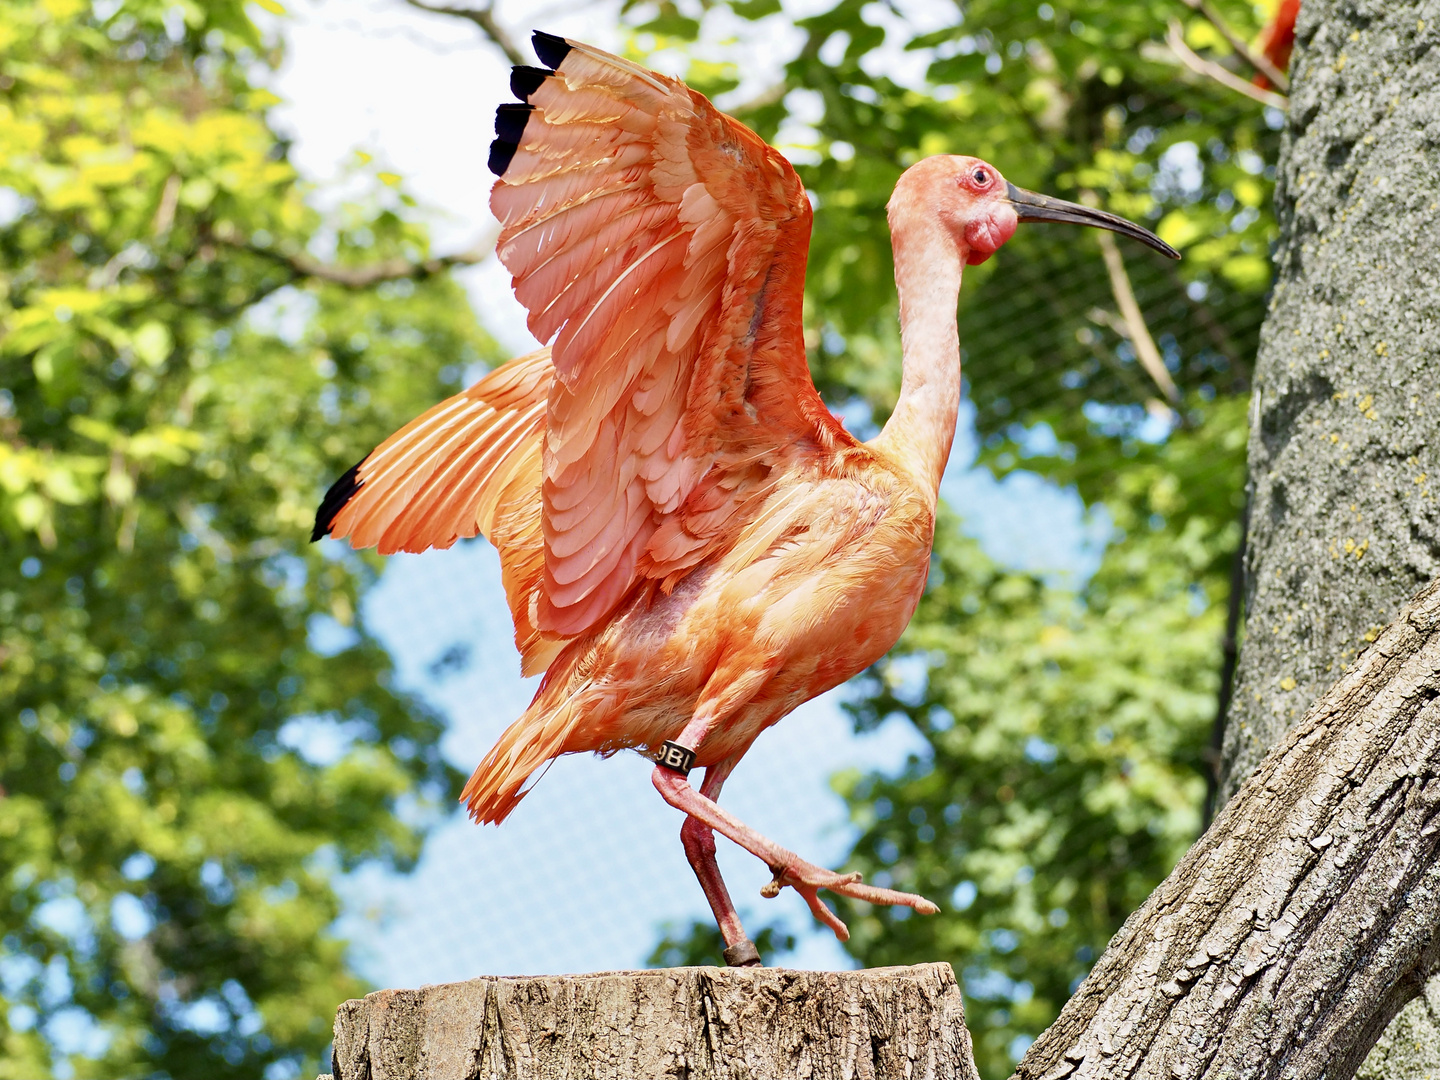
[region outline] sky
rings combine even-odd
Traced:
[[[612,758],[559,759],[502,828],[473,826],[458,811],[431,834],[417,870],[406,877],[367,867],[344,880],[342,931],[352,938],[356,968],[379,986],[406,987],[492,974],[538,974],[623,969],[642,965],[666,923],[681,927],[710,915],[678,842],[681,817],[653,792],[649,761],[625,752]],[[282,99],[271,122],[294,139],[290,158],[306,176],[321,182],[338,176],[359,149],[399,175],[427,212],[438,252],[467,249],[495,227],[486,207],[492,178],[485,165],[495,105],[509,99],[507,62],[467,21],[417,12],[398,0],[288,0],[289,13],[273,25],[287,40],[287,58],[269,85]],[[534,693],[533,681],[521,680],[495,551],[478,539],[445,552],[394,556],[363,604],[363,620],[394,657],[401,687],[424,696],[449,722],[441,749],[467,774]],[[801,707],[760,738],[725,787],[723,803],[749,824],[816,863],[842,860],[853,835],[829,778],[841,768],[896,770],[925,745],[908,723],[897,719],[864,736],[855,735],[843,709],[844,686]],[[941,494],[993,557],[1010,566],[1088,575],[1110,530],[1103,517],[1087,514],[1077,497],[1022,472],[1000,482],[974,467],[973,413],[965,408]],[[721,838],[719,863],[751,930],[777,917],[800,939],[786,966],[840,969],[854,965],[790,889],[771,902],[757,896],[770,872],[758,861]],[[750,24],[719,11],[705,22],[700,51],[741,59],[740,100],[773,82],[800,39],[783,17]],[[522,44],[532,25],[609,48],[619,44],[615,3],[506,4],[498,4],[498,18]],[[459,275],[484,326],[515,355],[534,347],[503,269],[493,258]],[[921,26],[954,12],[951,4],[915,3],[904,7]],[[897,52],[886,60],[891,75],[920,79],[919,59]],[[805,143],[803,123],[781,130],[780,145]],[[334,750],[318,736],[309,749],[318,756]]]

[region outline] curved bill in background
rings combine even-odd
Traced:
[[[1181,258],[1178,252],[1150,231],[1114,214],[1022,189],[1007,182],[1009,200],[1015,208],[1019,222],[1049,222],[1074,224],[1101,228],[1133,238],[1173,259]]]

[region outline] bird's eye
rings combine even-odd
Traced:
[[[988,172],[982,168],[977,168],[972,175],[972,179],[976,185],[982,187],[989,183],[990,178]]]

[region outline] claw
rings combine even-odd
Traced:
[[[843,889],[844,894],[873,904],[889,906],[908,906],[920,914],[930,915],[939,913],[939,907],[924,897],[914,894],[859,884]]]
[[[773,878],[761,890],[761,896],[773,900],[785,886],[793,887],[805,900],[816,918],[830,928],[841,942],[849,940],[848,928],[818,896],[820,888],[878,905],[898,905],[911,907],[921,914],[937,914],[939,910],[935,904],[920,896],[863,884],[861,873],[839,874],[803,862],[794,866],[771,866]]]
[[[908,906],[923,915],[938,914],[939,907],[922,896],[863,884],[861,874],[857,872],[841,875],[804,864],[771,869],[775,877],[760,890],[768,899],[776,896],[785,885],[792,887],[805,898],[813,914],[835,932],[841,942],[848,941],[849,933],[845,925],[818,897],[818,889],[823,888],[855,899],[886,906]]]

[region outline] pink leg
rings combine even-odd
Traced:
[[[725,811],[712,799],[693,789],[686,777],[662,765],[657,765],[652,773],[652,782],[665,800],[703,826],[721,833],[765,862],[776,876],[762,893],[771,898],[788,884],[803,896],[815,917],[830,927],[841,941],[849,940],[848,928],[818,897],[818,889],[822,888],[874,904],[908,906],[923,914],[935,914],[940,909],[921,896],[862,884],[860,873],[841,875],[813,864],[773,842]],[[713,714],[702,710],[690,722],[676,741],[690,750],[697,750],[715,723]]]
[[[758,952],[745,932],[716,862],[716,847],[712,829],[696,818],[687,816],[681,830],[681,839],[688,859],[706,896],[725,942],[724,958],[730,966],[759,967],[761,963]],[[707,767],[701,789],[702,796],[712,801],[717,800],[726,779],[738,761],[736,757]]]

